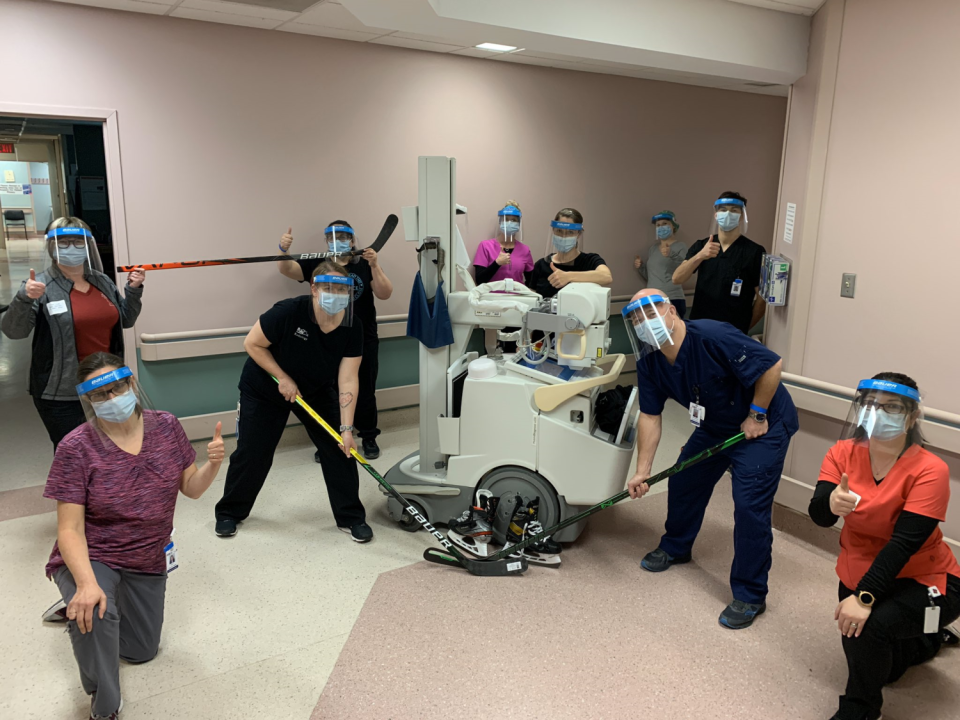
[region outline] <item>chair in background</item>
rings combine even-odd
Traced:
[[[7,227],[19,225],[23,227],[25,240],[28,239],[27,227],[24,210],[3,210],[4,226]]]

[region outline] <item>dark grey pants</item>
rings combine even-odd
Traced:
[[[166,576],[114,570],[96,561],[91,561],[92,567],[99,586],[107,596],[107,609],[101,621],[98,608],[94,609],[93,630],[81,635],[75,621],[68,621],[68,630],[79,669],[83,689],[88,694],[97,693],[92,709],[92,714],[106,717],[118,710],[120,702],[119,662],[121,658],[129,663],[143,663],[153,659],[158,651],[163,620]],[[65,603],[69,604],[77,589],[72,575],[68,568],[63,567],[53,575]]]

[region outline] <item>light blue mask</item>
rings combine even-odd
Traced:
[[[520,230],[520,223],[515,221],[507,221],[501,224],[501,228],[506,235],[513,235],[517,234]]]
[[[137,405],[137,396],[131,389],[126,392],[101,403],[92,403],[93,409],[97,417],[108,422],[117,423],[122,423],[128,420],[132,415]]]
[[[341,254],[349,252],[351,249],[351,242],[348,240],[343,241],[339,240],[334,241],[328,241],[329,252],[332,252]]]
[[[672,226],[668,225],[665,225],[656,227],[656,233],[659,240],[665,240],[673,235],[673,230]]]
[[[727,232],[734,230],[740,224],[741,214],[728,211],[717,211],[716,216],[719,228]]]
[[[320,301],[319,305],[322,310],[329,315],[334,315],[346,309],[350,302],[350,296],[346,294],[325,293],[321,293]]]
[[[860,412],[858,423],[866,432],[871,439],[884,440],[893,440],[905,433],[906,414],[892,415],[883,410],[879,410],[871,408],[863,408]]]
[[[560,253],[566,253],[576,247],[577,243],[577,236],[567,237],[562,237],[554,234],[552,240],[555,250]]]
[[[664,322],[653,319],[645,321],[639,325],[634,326],[635,333],[640,341],[659,348],[668,343],[672,333],[666,326]]]
[[[86,248],[83,247],[79,248],[71,245],[67,248],[57,248],[58,260],[58,264],[69,267],[75,267],[82,266],[87,259],[87,255]]]

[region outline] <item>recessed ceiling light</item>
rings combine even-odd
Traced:
[[[476,48],[493,52],[511,52],[519,49],[515,46],[510,46],[492,43],[483,43],[476,46]]]

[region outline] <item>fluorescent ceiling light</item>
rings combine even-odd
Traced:
[[[510,46],[492,43],[483,43],[476,46],[475,47],[479,49],[495,52],[511,52],[519,49],[515,46]]]

